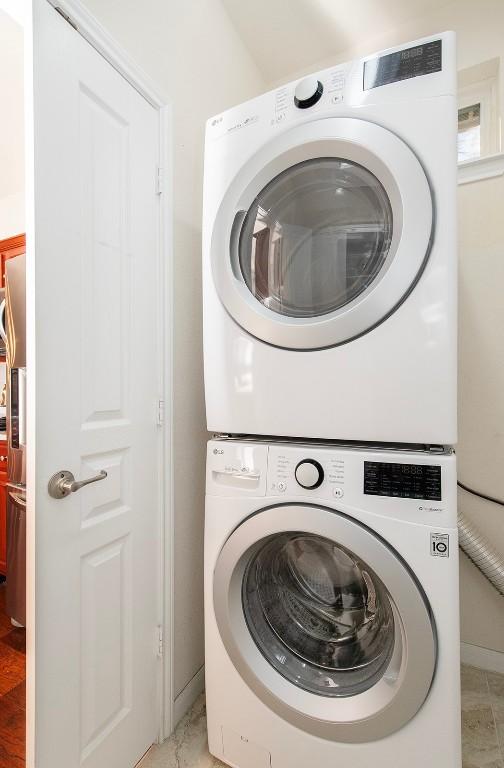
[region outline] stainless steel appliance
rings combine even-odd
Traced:
[[[24,254],[7,261],[5,268],[5,321],[7,341],[6,346],[7,374],[7,440],[8,462],[7,543],[7,582],[6,609],[13,622],[24,627],[26,608],[25,588],[26,582],[26,464],[25,460],[26,432],[26,262]]]
[[[6,560],[7,564],[6,605],[6,612],[15,626],[26,626],[26,494],[24,490],[9,488],[7,502],[7,551]]]

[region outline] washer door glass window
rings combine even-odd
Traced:
[[[263,655],[276,670],[295,685],[309,692],[330,697],[353,696],[369,689],[382,677],[389,664],[394,648],[394,617],[388,593],[382,582],[365,562],[340,545],[323,537],[305,533],[284,533],[270,538],[255,554],[247,566],[243,579],[242,598],[246,621],[254,641]]]
[[[257,300],[267,308],[281,315],[300,318],[310,318],[332,313],[350,303],[368,288],[378,276],[388,255],[392,238],[392,208],[386,192],[377,177],[356,162],[330,157],[310,160],[297,164],[277,176],[257,195],[244,220],[239,239],[239,263],[245,284]]]

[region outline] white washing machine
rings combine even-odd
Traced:
[[[290,83],[209,120],[206,130],[203,239],[205,383],[208,427],[213,432],[389,442],[453,444],[456,438],[456,78],[454,33],[445,33],[320,72],[301,81]]]
[[[298,768],[345,765],[360,768],[394,765],[411,768],[461,768],[460,725],[458,565],[455,456],[451,453],[346,448],[335,445],[252,442],[213,440],[208,444],[205,557],[206,679],[209,746],[212,754],[235,768]]]

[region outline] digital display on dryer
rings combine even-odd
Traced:
[[[441,501],[441,467],[436,465],[408,464],[385,462],[372,462],[364,461],[364,494],[402,498],[411,498]]]
[[[416,46],[369,60],[364,63],[364,90],[370,89],[419,76],[441,71],[442,67],[442,40],[437,40],[422,45]]]

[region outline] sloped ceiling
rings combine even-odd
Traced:
[[[267,83],[290,77],[293,73],[302,71],[327,58],[349,50],[358,49],[361,41],[371,40],[381,34],[443,6],[452,4],[453,0],[247,0],[221,0],[227,12]]]

